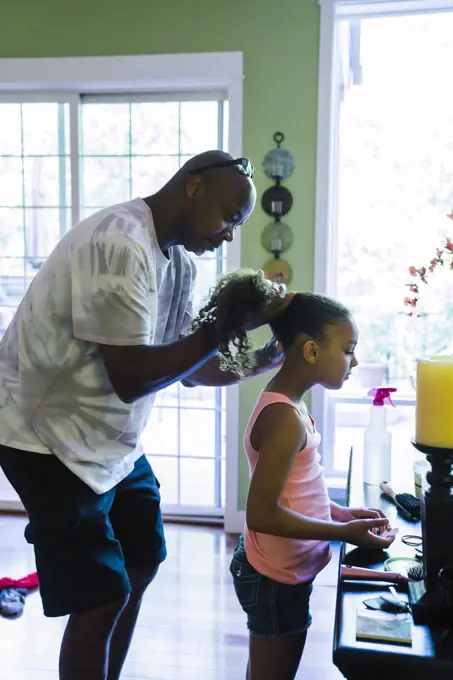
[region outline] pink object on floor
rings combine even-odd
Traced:
[[[24,577],[19,579],[5,578],[0,578],[0,590],[8,588],[21,588],[30,589],[38,588],[39,586],[38,576],[36,572]]]

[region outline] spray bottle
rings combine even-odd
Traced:
[[[392,392],[396,392],[396,388],[388,387],[374,388],[368,392],[368,396],[373,397],[373,404],[371,407],[369,424],[364,435],[364,448],[363,471],[364,482],[368,484],[378,486],[384,481],[389,481],[391,478],[391,447],[392,437],[391,432],[387,429],[386,416],[385,400],[388,400],[391,405],[394,406],[390,396]]]

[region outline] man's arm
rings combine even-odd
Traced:
[[[202,370],[204,363],[211,359],[215,359],[216,344],[213,338],[204,328],[194,334],[169,344],[152,346],[125,346],[99,345],[101,355],[110,380],[115,391],[119,398],[126,403],[131,403],[147,394],[158,391],[178,381],[182,380],[195,370]]]
[[[185,387],[191,387],[203,386],[210,387],[223,387],[234,385],[242,380],[232,371],[222,371],[220,368],[220,357],[217,355],[211,358],[184,379],[182,381]],[[271,342],[263,347],[259,348],[253,352],[254,356],[253,369],[246,379],[251,378],[277,367],[281,360],[277,360],[277,352],[271,348]]]

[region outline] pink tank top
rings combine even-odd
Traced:
[[[304,422],[307,433],[306,446],[297,455],[280,500],[281,505],[308,517],[330,521],[330,502],[318,451],[320,436],[316,430],[315,425],[304,404],[299,408],[287,397],[279,393],[261,392],[246,429],[244,437],[244,445],[249,464],[250,474],[252,474],[259,454],[251,445],[250,436],[255,423],[262,410],[271,404],[279,402],[287,403],[297,410]],[[330,543],[325,541],[284,538],[250,531],[246,526],[244,533],[244,542],[247,558],[252,566],[263,575],[282,583],[295,584],[312,580],[329,562],[331,558]]]

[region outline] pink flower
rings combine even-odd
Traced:
[[[449,260],[449,268],[453,271],[453,239],[446,238],[443,247],[437,247],[435,257],[431,259],[427,268],[423,266],[419,268],[411,265],[408,269],[409,275],[413,278],[417,278],[424,283],[428,284],[428,275],[434,273],[436,268],[444,266],[447,257]],[[404,299],[404,305],[414,309],[419,301],[419,288],[417,283],[412,283],[405,284],[414,297],[406,296]],[[447,218],[453,221],[453,209],[447,214]],[[407,316],[414,316],[414,312],[410,311]],[[416,317],[421,316],[417,314]]]

